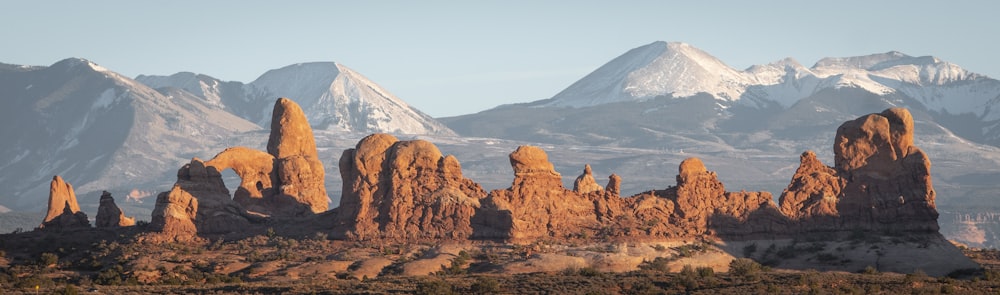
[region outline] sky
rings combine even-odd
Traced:
[[[603,64],[633,48],[657,41],[685,42],[703,50],[738,69],[791,57],[808,67],[823,57],[842,57],[896,51],[915,56],[932,55],[977,73],[1000,79],[1000,1],[515,1],[282,1],[136,1],[4,1],[0,2],[0,63],[46,66],[69,57],[83,57],[126,76],[167,75],[183,71],[199,73],[230,81],[250,82],[266,71],[301,62],[335,61],[355,70],[422,111],[438,118],[473,113],[501,105],[549,98]]]

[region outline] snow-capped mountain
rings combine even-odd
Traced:
[[[692,95],[702,92],[713,94],[720,99],[729,100],[737,100],[745,87],[751,82],[745,73],[733,69],[716,58],[701,50],[684,43],[655,42],[632,50],[609,62],[570,86],[553,97],[549,105],[578,107],[625,101],[642,100],[672,94],[679,97]]]
[[[243,132],[261,129],[257,125],[218,108],[216,104],[182,91],[159,92],[131,79],[83,59],[72,58],[60,61],[48,67],[6,65],[0,68],[0,90],[5,106],[0,109],[0,136],[6,140],[0,147],[0,187],[4,187],[0,200],[4,205],[21,210],[41,210],[48,195],[48,183],[53,175],[60,175],[75,186],[82,204],[90,197],[95,205],[101,190],[107,190],[123,199],[131,191],[157,191],[166,189],[175,178],[174,171],[195,156],[213,155],[217,147]]]
[[[268,71],[249,84],[237,82],[223,82],[209,76],[189,73],[180,73],[169,76],[138,76],[137,80],[158,89],[168,87],[183,89],[205,100],[266,128],[270,123],[273,100],[278,97],[288,97],[301,104],[314,129],[368,133],[380,132],[412,134],[454,135],[453,131],[429,116],[410,106],[386,90],[353,70],[335,62],[317,62],[296,64]]]
[[[1000,81],[967,71],[956,65],[930,56],[913,57],[896,51],[864,56],[840,58],[824,58],[808,69],[791,58],[764,65],[756,65],[744,70],[733,69],[708,53],[683,43],[655,42],[629,51],[604,65],[546,101],[543,105],[582,107],[628,101],[644,101],[660,97],[685,98],[700,93],[709,94],[717,100],[720,115],[728,116],[729,112],[723,110],[732,106],[744,106],[760,109],[774,106],[787,110],[804,99],[815,96],[826,90],[857,89],[882,97],[895,97],[887,100],[890,104],[903,103],[909,107],[925,108],[944,125],[973,140],[1000,146]]]

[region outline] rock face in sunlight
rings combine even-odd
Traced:
[[[592,174],[592,170],[590,164],[586,165],[582,174],[575,179],[573,190],[578,193],[582,194],[597,191],[605,189],[599,185],[594,178]]]
[[[83,227],[90,227],[87,215],[81,211],[74,191],[72,185],[65,181],[58,175],[53,177],[53,179],[50,184],[50,189],[48,207],[47,213],[40,227],[45,228],[60,228]]]
[[[843,124],[838,128],[834,146],[835,168],[823,166],[810,151],[802,155],[802,163],[782,197],[782,211],[791,218],[805,221],[800,225],[808,229],[889,231],[894,232],[917,231],[934,232],[938,230],[935,195],[930,176],[930,161],[922,150],[913,145],[913,120],[909,112],[902,108],[892,108],[876,114],[870,114]]]
[[[153,231],[162,233],[166,236],[178,240],[194,237],[197,234],[220,233],[236,232],[246,228],[250,221],[244,216],[245,210],[237,203],[232,200],[219,172],[215,167],[207,166],[200,160],[195,158],[188,164],[178,170],[177,182],[171,190],[158,195],[150,226]]]
[[[215,167],[217,171],[223,171],[230,168],[240,177],[241,181],[239,186],[234,193],[233,199],[248,210],[270,215],[274,206],[267,203],[274,194],[272,181],[275,177],[273,172],[275,160],[274,156],[265,152],[244,147],[231,147],[221,152],[204,164]]]
[[[275,103],[272,124],[267,153],[244,147],[229,148],[219,153],[211,160],[204,162],[196,158],[178,171],[178,179],[171,191],[162,193],[158,197],[151,224],[154,230],[175,237],[188,237],[197,234],[237,232],[252,221],[266,216],[282,217],[308,217],[327,210],[328,204],[323,178],[325,174],[317,152],[311,129],[300,107],[288,98],[280,98]],[[231,169],[242,179],[233,197],[223,183],[220,171]]]
[[[267,147],[268,152],[276,159],[274,167],[274,174],[277,186],[275,193],[279,203],[300,204],[305,206],[302,213],[319,213],[327,210],[329,202],[324,183],[325,172],[322,163],[318,158],[313,132],[301,108],[294,102],[286,98],[280,98],[274,105],[271,124],[271,131]]]
[[[135,225],[135,218],[125,216],[124,212],[117,206],[110,192],[104,191],[100,198],[100,203],[96,217],[95,226],[99,228],[106,227],[122,227]]]
[[[377,239],[417,239],[428,238],[461,239],[469,237],[472,233],[471,220],[486,193],[477,183],[463,177],[458,160],[452,156],[443,156],[436,146],[424,140],[401,141],[389,134],[373,134],[361,140],[354,149],[345,150],[340,159],[340,172],[344,181],[343,194],[338,211],[336,233],[347,238],[360,240]]]
[[[599,225],[593,202],[578,193],[563,187],[560,174],[556,172],[546,153],[542,149],[532,146],[520,146],[508,156],[515,175],[511,188],[491,191],[485,202],[481,221],[483,229],[476,234],[484,238],[498,238],[519,241],[526,241],[548,236],[563,237],[581,233],[581,229],[593,229]]]

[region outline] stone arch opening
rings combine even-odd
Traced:
[[[220,172],[220,173],[227,189],[228,190],[230,199],[233,199],[242,182],[242,178],[231,168],[227,168]]]

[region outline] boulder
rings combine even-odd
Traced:
[[[123,210],[116,205],[114,199],[109,192],[105,191],[104,190],[100,198],[100,203],[96,217],[95,225],[100,228],[105,227],[113,228],[114,227],[123,227],[135,225],[135,218],[125,216]]]
[[[86,214],[80,210],[72,185],[64,181],[60,176],[56,175],[50,183],[50,189],[47,213],[40,227],[43,228],[61,228],[84,227],[90,227],[89,221]]]
[[[342,155],[340,162],[341,175],[344,180],[344,187],[338,214],[338,233],[346,238],[363,240],[374,239],[402,240],[407,239],[464,239],[472,234],[471,219],[486,193],[478,184],[462,176],[460,162],[453,156],[443,156],[436,146],[425,140],[399,141],[389,134],[373,134],[361,140],[354,149],[348,149]]]

